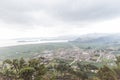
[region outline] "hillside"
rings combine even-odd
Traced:
[[[87,34],[89,35],[85,35],[81,36],[73,41],[73,42],[86,43],[102,43],[105,44],[103,43],[109,44],[113,43],[114,44],[119,44],[120,42],[120,34]]]

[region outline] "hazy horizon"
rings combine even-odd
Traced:
[[[44,38],[52,37],[56,37],[70,35],[80,35],[92,33],[120,33],[120,4],[119,6],[120,2],[119,0],[102,0],[98,1],[94,0],[50,0],[16,0],[1,0],[0,3],[0,39],[13,39],[17,38],[34,37],[46,37]]]

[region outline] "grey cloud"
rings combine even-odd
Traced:
[[[120,1],[118,0],[83,0],[1,0],[0,3],[0,20],[2,20],[7,23],[19,24],[28,25],[36,24],[37,25],[47,26],[57,24],[61,24],[82,23],[82,21],[87,22],[97,20],[110,18],[118,16],[120,16],[119,13],[120,15]],[[36,19],[33,15],[32,12],[42,12],[46,14],[44,15],[48,17],[44,17],[40,14],[36,14],[37,17],[37,15],[40,16]]]
[[[95,1],[97,0],[78,0],[74,1],[70,0],[72,1],[63,5],[58,6],[56,9],[56,11],[55,11],[57,16],[63,20],[68,21],[74,21],[72,22],[79,21],[89,21],[94,20],[92,21],[96,20],[110,18],[117,16],[120,16],[119,13],[120,15],[120,1],[118,0],[103,0],[97,1],[99,0]],[[60,9],[57,9],[58,8]]]

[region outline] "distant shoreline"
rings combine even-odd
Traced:
[[[20,42],[16,40],[2,40],[4,41],[0,41],[0,47],[8,47],[13,46],[24,45],[31,44],[35,44],[48,43],[55,43],[68,42],[68,40],[56,40],[48,41],[44,41],[30,42]]]

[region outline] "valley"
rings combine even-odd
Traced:
[[[6,72],[6,69],[11,70],[12,66],[12,61],[18,64],[18,68],[22,60],[24,62],[26,66],[23,65],[23,70],[25,67],[25,70],[27,65],[28,69],[31,64],[32,68],[35,69],[33,65],[32,64],[36,64],[40,65],[42,67],[41,70],[45,69],[48,71],[41,71],[46,73],[45,74],[41,74],[42,78],[39,79],[49,78],[48,80],[51,80],[51,78],[54,78],[53,80],[64,80],[65,77],[65,80],[78,80],[76,79],[80,77],[80,79],[84,78],[87,80],[94,80],[94,77],[98,78],[102,78],[100,76],[96,76],[97,74],[103,74],[103,72],[101,73],[100,72],[102,68],[105,69],[106,69],[106,65],[108,70],[109,68],[114,69],[118,69],[120,52],[119,37],[114,35],[114,37],[114,39],[110,38],[113,37],[113,36],[109,35],[100,36],[98,35],[94,36],[90,34],[91,35],[81,36],[72,40],[71,39],[63,40],[56,40],[44,41],[40,43],[38,43],[39,41],[35,39],[16,40],[16,42],[19,44],[13,45],[9,45],[2,47],[0,47],[0,67],[4,67],[5,68],[1,68],[1,72],[3,75],[5,70]],[[18,76],[21,76],[17,72],[16,70],[12,69],[17,75],[18,80],[23,80],[24,76],[19,78]],[[3,66],[4,64],[5,61],[7,66]],[[9,75],[8,77],[7,75],[6,78],[10,79]],[[30,64],[31,60],[33,62]],[[2,76],[1,78],[5,77],[1,75]],[[20,69],[21,71],[22,69],[22,68]],[[36,74],[34,73],[33,73],[34,75]],[[15,77],[11,78],[14,79],[14,78]],[[35,62],[38,61],[37,63]],[[36,71],[37,73],[37,68]],[[44,65],[44,69],[43,67]]]

